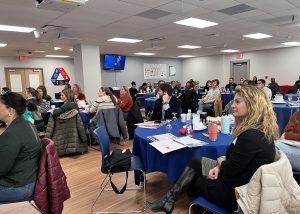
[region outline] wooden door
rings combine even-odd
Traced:
[[[25,89],[29,87],[32,87],[36,89],[39,85],[44,85],[43,74],[43,70],[40,68],[5,68],[6,80],[6,85],[14,92],[20,93],[23,94],[25,93]]]

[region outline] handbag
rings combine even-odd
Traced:
[[[130,169],[131,165],[131,160],[132,154],[130,150],[128,149],[124,150],[116,149],[112,151],[112,153],[104,158],[105,170],[108,172],[111,185],[114,192],[118,194],[122,194],[126,190],[128,177],[128,170]],[[114,173],[118,173],[119,172],[126,172],[126,180],[124,186],[123,186],[120,191],[112,181],[112,176]]]

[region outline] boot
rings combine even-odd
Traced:
[[[194,169],[190,167],[186,167],[180,177],[175,184],[172,189],[167,192],[167,194],[160,199],[152,203],[147,201],[146,202],[146,206],[154,212],[157,212],[164,211],[168,214],[170,214],[173,210],[176,201],[181,193],[186,191],[188,188],[191,182],[194,178],[197,173]]]

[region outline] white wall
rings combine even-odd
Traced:
[[[112,86],[120,86],[124,85],[127,86],[131,86],[131,81],[135,81],[138,87],[144,82],[158,82],[159,79],[144,79],[144,73],[143,71],[144,67],[144,63],[161,64],[167,64],[167,78],[162,80],[168,81],[175,80],[182,81],[182,61],[179,59],[160,58],[140,57],[133,57],[127,56],[125,64],[125,69],[121,71],[117,71],[101,70],[102,85],[105,87]],[[169,76],[169,66],[175,66],[176,72],[176,76]],[[101,58],[101,62],[104,62],[103,58]],[[102,66],[103,69],[103,65]]]
[[[265,79],[265,75],[269,77],[265,81],[269,83],[271,77],[275,77],[276,81],[281,85],[293,85],[300,75],[300,47],[292,47],[288,48],[284,48],[249,52],[243,54],[243,60],[250,60],[250,79],[255,75],[259,78]],[[190,59],[184,59],[182,69],[183,82],[184,82],[191,78],[197,81],[202,85],[207,81],[205,80],[218,78],[220,81],[220,85],[224,85],[228,83],[228,79],[230,76],[230,61],[237,61],[234,54],[224,55],[201,57]]]
[[[55,69],[55,68],[60,67],[64,68],[69,76],[71,80],[70,81],[71,84],[75,83],[74,80],[74,66],[73,59],[60,59],[38,58],[28,58],[28,60],[24,61],[20,61],[18,57],[0,57],[0,86],[2,87],[6,85],[5,72],[5,68],[7,67],[22,68],[42,68],[43,70],[44,78],[44,82],[47,89],[49,95],[53,97],[54,97],[54,93],[61,91],[63,88],[63,86],[54,86],[50,80],[51,77]]]

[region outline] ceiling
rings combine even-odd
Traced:
[[[152,52],[156,53],[155,57],[162,57],[175,58],[179,55],[186,55],[203,56],[220,54],[220,49],[238,49],[242,52],[283,47],[282,42],[295,41],[300,42],[300,7],[300,0],[89,0],[84,6],[78,7],[66,13],[57,11],[36,8],[34,0],[0,0],[0,24],[31,27],[39,29],[46,25],[53,25],[65,27],[59,30],[55,29],[44,29],[45,33],[37,40],[32,33],[0,32],[0,43],[8,43],[6,47],[0,49],[0,56],[15,56],[21,53],[33,52],[31,57],[42,57],[47,54],[72,55],[69,50],[72,46],[80,43],[90,45],[99,45],[101,53],[108,53],[132,56],[136,52]],[[172,23],[190,17],[202,19],[219,23],[219,25],[202,29],[188,27]],[[107,40],[114,37],[123,37],[140,39],[144,41],[134,44],[108,42]],[[271,34],[272,38],[259,40],[243,38],[244,34],[259,33]],[[180,45],[200,45],[201,49],[190,50],[176,48]],[[61,50],[53,51],[54,46],[62,47]],[[47,51],[44,53],[36,53],[37,50]],[[243,12],[245,7],[253,10]]]

